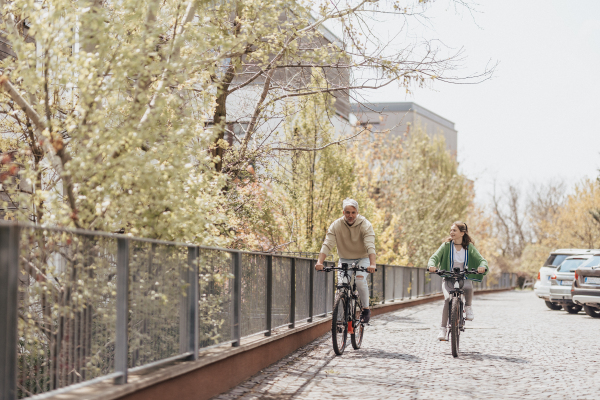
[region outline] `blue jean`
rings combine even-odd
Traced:
[[[357,271],[355,274],[355,281],[358,293],[363,307],[369,307],[369,290],[367,282],[368,272],[364,271]],[[345,259],[339,258],[339,267],[343,263],[349,264],[349,267],[353,263],[355,263],[357,267],[362,267],[366,269],[370,266],[370,262],[369,258],[353,259]],[[342,280],[341,275],[341,271],[338,271],[338,281]]]

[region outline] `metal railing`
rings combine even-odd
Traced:
[[[378,265],[378,270],[374,273],[370,275],[370,294],[374,303],[383,303],[413,299],[419,297],[434,295],[442,293],[442,278],[437,275],[427,273],[426,268],[409,267],[386,265]],[[487,290],[511,288],[516,286],[517,275],[513,273],[502,273],[497,276],[492,276],[486,275],[481,282],[473,282],[473,286],[475,291]]]
[[[11,400],[25,397],[40,399],[103,380],[112,379],[116,385],[126,383],[128,374],[176,360],[196,360],[203,349],[224,344],[240,345],[242,338],[257,335],[270,336],[275,329],[287,329],[331,314],[335,289],[333,273],[316,273],[313,259],[213,248],[89,231],[47,228],[0,221],[0,400]],[[371,294],[374,302],[387,302],[441,293],[441,278],[426,275],[424,269],[383,265],[370,278]],[[512,286],[511,277],[502,275],[498,283],[476,284],[476,289]]]

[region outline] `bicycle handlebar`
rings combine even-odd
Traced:
[[[457,272],[453,271],[451,271],[439,270],[439,269],[434,272],[431,272],[427,271],[431,274],[436,274],[443,277],[463,277],[469,274],[478,274],[478,270],[466,270]]]
[[[368,272],[367,269],[368,268],[360,267],[346,267],[346,268],[337,266],[339,267],[324,267],[323,270],[320,271],[325,272],[330,272],[334,270],[340,270],[357,271]],[[376,273],[377,269],[377,267],[375,270]]]

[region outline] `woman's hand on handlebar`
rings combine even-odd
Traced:
[[[317,262],[315,266],[315,269],[318,271],[322,271],[324,269],[324,265],[321,263]]]
[[[431,266],[428,268],[430,273],[433,273],[437,271],[437,268],[433,266]]]
[[[486,272],[486,268],[483,266],[478,267],[478,270],[477,270],[479,274],[482,274]]]
[[[368,273],[374,273],[376,270],[376,265],[371,265],[366,269]]]

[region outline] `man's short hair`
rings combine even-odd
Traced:
[[[347,198],[343,200],[343,212],[347,206],[351,206],[355,208],[357,211],[358,213],[359,208],[358,203],[356,200],[349,198]]]

